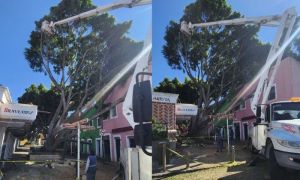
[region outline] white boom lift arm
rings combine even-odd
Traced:
[[[50,22],[46,21],[46,20],[42,22],[42,28],[41,26],[42,31],[47,33],[49,34],[53,34],[56,26],[72,22],[80,19],[84,19],[92,16],[102,14],[109,11],[121,8],[130,8],[134,7],[139,6],[150,4],[152,3],[152,0],[120,0],[120,1],[104,6],[99,7],[95,9],[70,17],[56,22]]]
[[[195,28],[202,28],[212,26],[240,25],[247,24],[259,25],[275,27],[279,27],[275,38],[267,58],[266,63],[267,67],[264,67],[262,72],[252,101],[251,102],[251,108],[254,113],[256,112],[256,107],[261,97],[261,94],[263,94],[262,105],[266,102],[269,93],[273,84],[274,79],[278,66],[280,63],[283,53],[282,51],[277,57],[274,68],[269,79],[269,73],[271,66],[272,68],[273,63],[268,63],[271,58],[275,55],[278,50],[290,36],[292,29],[294,26],[297,16],[295,8],[289,8],[281,15],[266,16],[249,18],[240,18],[229,20],[225,20],[213,22],[201,23],[197,24],[187,23],[185,21],[181,22],[181,31],[190,36]],[[230,106],[227,111],[231,110],[239,99],[236,99]],[[262,112],[262,118],[264,115]]]

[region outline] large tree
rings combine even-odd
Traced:
[[[47,137],[47,148],[52,149],[57,127],[67,119],[67,115],[70,111],[74,111],[73,120],[78,120],[83,106],[96,92],[130,60],[139,52],[142,47],[142,43],[135,42],[126,36],[126,34],[131,25],[131,22],[126,22],[116,25],[115,18],[107,14],[100,15],[78,20],[64,25],[57,26],[53,35],[49,35],[41,32],[41,25],[44,20],[55,22],[95,8],[91,0],[62,0],[58,5],[51,8],[49,14],[37,21],[35,30],[31,33],[29,41],[30,47],[25,49],[25,57],[33,71],[45,73],[50,79],[54,86],[59,92],[61,96],[60,101],[49,125]]]
[[[198,106],[201,110],[196,122],[193,125],[195,131],[207,120],[207,114],[212,113],[210,108],[213,103],[217,107],[219,102],[230,94],[234,94],[237,88],[251,78],[264,63],[268,53],[270,46],[262,43],[258,40],[257,35],[259,27],[247,25],[231,26],[216,26],[196,29],[191,36],[187,36],[180,31],[180,22],[183,21],[195,23],[210,22],[220,20],[237,18],[242,17],[240,13],[233,11],[230,6],[226,3],[226,0],[218,0],[214,1],[206,0],[198,0],[186,7],[183,15],[179,22],[171,21],[167,27],[164,39],[166,43],[163,47],[163,53],[169,65],[174,69],[179,69],[183,71],[193,83],[198,93]]]

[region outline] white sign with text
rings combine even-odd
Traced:
[[[178,98],[178,94],[165,93],[157,92],[152,92],[152,102],[168,103],[174,104],[176,103]]]
[[[35,105],[17,104],[0,104],[0,118],[3,119],[13,119],[26,120],[30,120],[32,121],[36,119],[37,113],[37,106]]]
[[[196,105],[192,104],[176,104],[176,110],[175,114],[178,115],[187,115],[196,116],[197,114],[198,107]]]

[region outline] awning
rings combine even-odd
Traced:
[[[80,125],[80,129],[83,130],[95,130],[95,127],[94,126],[90,126],[87,120],[89,119],[82,119],[82,120],[72,123],[65,123],[61,124],[61,128],[64,129],[69,129],[73,130],[77,129],[78,125],[79,122]]]

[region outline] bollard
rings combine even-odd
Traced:
[[[235,162],[235,148],[233,144],[232,147],[232,162]]]
[[[163,160],[163,170],[165,173],[166,169],[166,143],[163,143],[162,146]]]
[[[190,165],[190,154],[191,156],[190,152],[187,152],[186,161],[186,169],[189,169]]]

